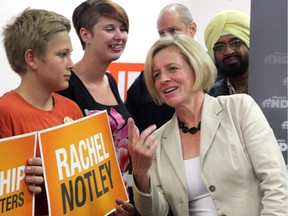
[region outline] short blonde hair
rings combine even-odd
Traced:
[[[144,73],[145,81],[149,92],[157,104],[161,104],[164,102],[155,87],[155,81],[153,78],[153,70],[154,66],[153,64],[153,60],[156,54],[163,49],[170,47],[176,47],[179,51],[183,57],[185,61],[189,64],[195,74],[195,82],[192,88],[193,91],[203,90],[204,92],[208,92],[214,83],[216,78],[217,72],[214,62],[208,54],[197,41],[190,36],[185,35],[181,34],[178,34],[173,37],[169,36],[158,39],[152,46],[148,52],[146,59]]]
[[[17,16],[12,18],[11,23],[9,23],[5,26],[3,32],[3,41],[7,57],[10,64],[12,68],[16,73],[21,74],[25,72],[27,68],[26,67],[25,53],[28,49],[32,49],[35,54],[42,60],[44,60],[51,41],[61,32],[70,32],[71,26],[70,21],[65,17],[59,14],[54,12],[41,9],[33,9],[27,8]]]

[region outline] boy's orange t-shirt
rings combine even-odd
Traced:
[[[38,131],[55,126],[74,120],[81,118],[83,115],[80,109],[76,103],[71,100],[56,93],[52,93],[54,101],[54,106],[52,110],[46,111],[39,109],[35,107],[30,104],[19,95],[16,91],[13,90],[6,93],[0,97],[0,138],[10,137],[36,131]],[[48,210],[47,199],[45,191],[44,184],[42,184],[42,193],[35,195],[35,215],[48,215]],[[37,144],[36,156],[40,156],[39,146]]]

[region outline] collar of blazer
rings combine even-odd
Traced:
[[[217,98],[211,96],[207,94],[205,94],[201,118],[200,143],[200,156],[202,163],[206,153],[211,145],[214,138],[219,127],[223,114],[223,110]],[[173,160],[176,168],[182,165],[183,161],[180,137],[178,123],[176,113],[175,113],[171,120],[167,122],[167,123],[157,130],[157,133],[159,138],[160,146],[159,150],[163,150],[167,152],[167,155],[170,155]]]

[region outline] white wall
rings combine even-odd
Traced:
[[[160,10],[169,3],[181,3],[187,6],[191,11],[194,18],[198,25],[198,28],[196,38],[204,47],[203,36],[204,29],[210,18],[222,10],[228,9],[239,10],[244,12],[250,15],[250,0],[173,0],[120,0],[114,0],[118,3],[125,9],[128,14],[130,21],[129,39],[125,50],[118,62],[122,62],[143,63],[147,52],[150,46],[158,37],[156,26],[156,21]],[[70,19],[74,8],[84,1],[82,0],[13,0],[0,2],[0,27],[1,34],[0,38],[1,42],[0,49],[0,63],[1,67],[0,74],[0,96],[7,91],[14,88],[19,84],[20,80],[17,74],[12,71],[7,60],[2,41],[2,29],[10,18],[18,14],[27,7],[53,10],[64,15],[65,16]],[[74,51],[73,50],[72,58],[74,62],[78,61],[81,57],[83,52],[76,34],[73,29],[71,34]]]

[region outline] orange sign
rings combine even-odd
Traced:
[[[116,206],[116,197],[128,201],[128,196],[124,185],[116,156],[106,110],[66,124],[44,130],[39,132],[39,140],[40,148],[44,165],[45,181],[47,191],[49,211],[51,215],[85,215],[102,216],[112,212]]]
[[[31,133],[23,135],[0,139],[0,215],[6,215],[4,216],[12,215],[21,215],[25,216],[30,215],[34,215],[34,195],[28,191],[28,186],[25,181],[25,167],[26,167],[28,158],[35,156],[36,140],[36,133]]]

